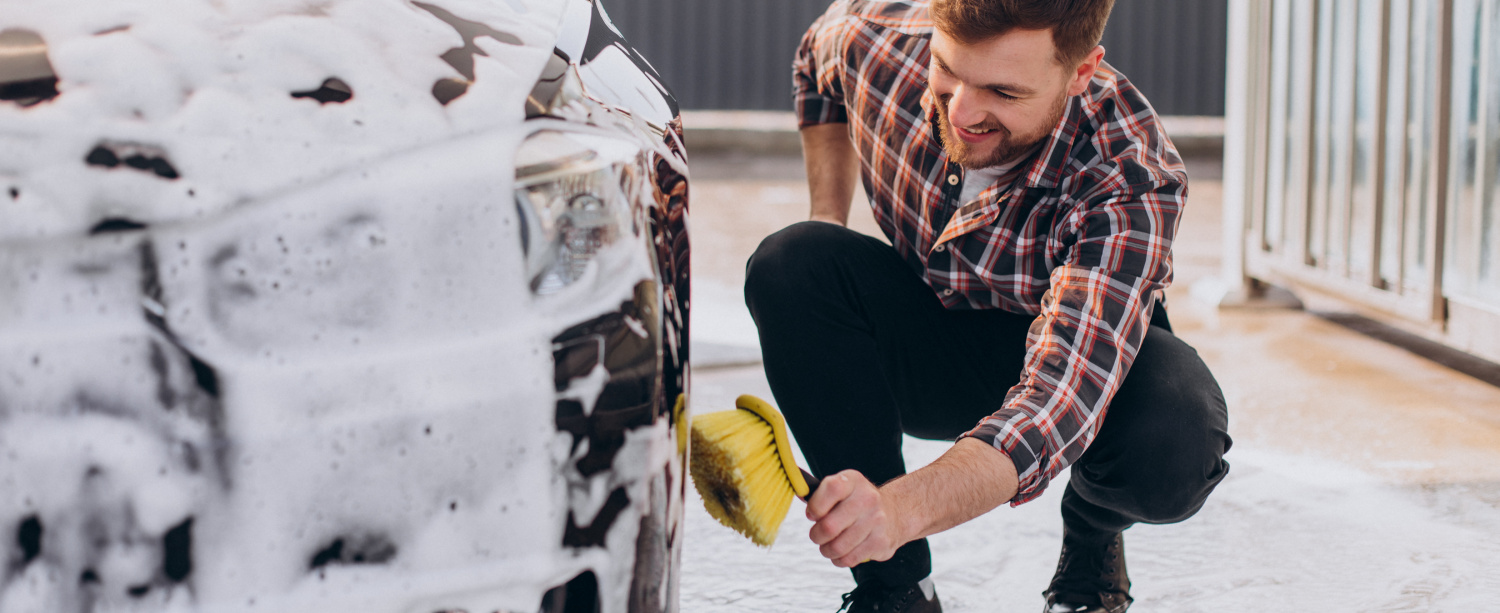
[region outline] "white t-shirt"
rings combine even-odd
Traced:
[[[1030,158],[1030,156],[1023,156],[1013,161],[1003,165],[978,169],[965,169],[965,178],[958,203],[968,203],[976,198],[986,189],[1003,179],[1008,178],[1021,162]]]

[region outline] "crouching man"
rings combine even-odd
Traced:
[[[811,219],[767,237],[749,262],[745,297],[757,324],[771,388],[814,473],[826,480],[808,504],[812,539],[836,566],[852,568],[858,587],[843,602],[850,611],[939,612],[926,538],[1000,507],[1032,501],[1064,468],[1073,469],[1060,503],[1065,533],[1058,568],[1044,595],[1046,612],[1124,612],[1131,602],[1121,532],[1135,523],[1173,524],[1194,515],[1229,468],[1223,457],[1231,443],[1223,394],[1197,352],[1173,335],[1162,300],[1172,277],[1172,246],[1187,188],[1184,167],[1147,100],[1103,60],[1102,35],[1113,0],[839,0],[809,29],[795,58],[795,90],[812,199]],[[958,441],[941,459],[907,476],[901,453],[901,434]],[[856,176],[861,176],[877,221],[891,244],[845,229]]]

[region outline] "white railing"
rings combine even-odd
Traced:
[[[1231,0],[1226,143],[1226,276],[1330,293],[1399,318],[1456,347],[1500,361],[1500,39],[1500,0]]]

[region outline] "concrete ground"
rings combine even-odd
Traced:
[[[1137,612],[1299,611],[1495,611],[1500,603],[1500,387],[1361,333],[1339,303],[1307,297],[1307,311],[1222,311],[1194,300],[1188,288],[1218,272],[1222,186],[1213,160],[1188,166],[1193,182],[1176,250],[1177,280],[1168,297],[1177,334],[1198,349],[1217,376],[1229,402],[1234,447],[1228,456],[1233,471],[1196,517],[1175,526],[1137,526],[1125,533]],[[691,410],[696,413],[727,409],[741,392],[771,397],[758,361],[754,328],[740,298],[744,262],[764,236],[807,216],[807,196],[801,162],[796,157],[715,155],[695,156],[692,201],[695,366]],[[853,584],[847,572],[824,561],[809,540],[801,503],[795,501],[774,548],[761,550],[709,518],[694,499],[689,507],[681,605],[683,612],[834,611]],[[1060,545],[1059,480],[1041,499],[1018,508],[1004,507],[932,539],[937,590],[949,612],[1037,611]],[[907,438],[908,469],[933,460],[949,444]],[[858,195],[853,228],[880,235]]]

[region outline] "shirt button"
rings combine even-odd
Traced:
[[[947,181],[949,185],[958,185],[960,178],[955,174],[948,176]]]
[[[946,245],[938,245],[934,250],[935,252],[939,252],[940,253],[945,251],[946,247]]]
[[[943,293],[944,296],[950,296],[954,294],[954,290],[950,289],[944,289],[942,293]]]

